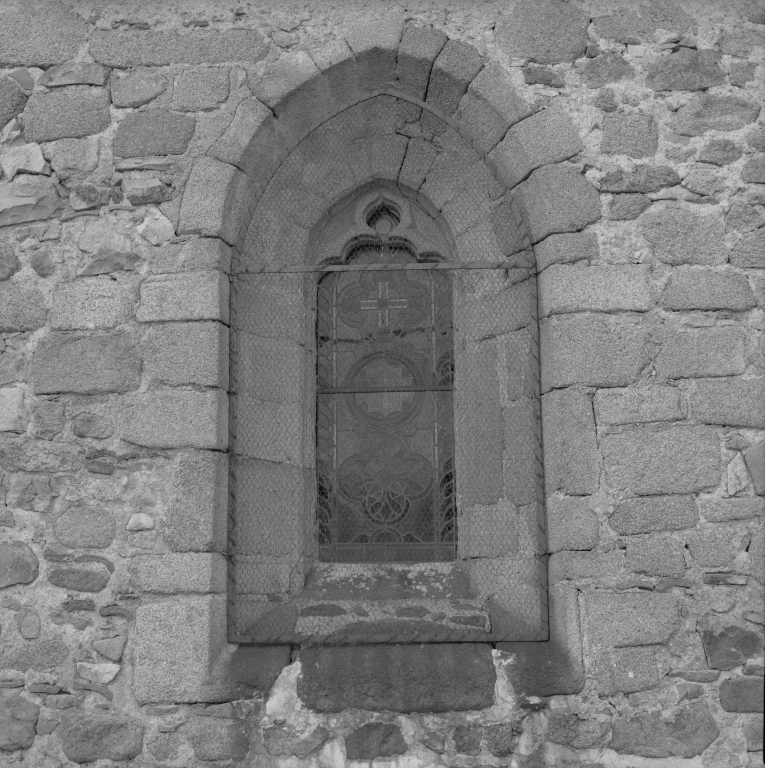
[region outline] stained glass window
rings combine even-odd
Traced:
[[[327,562],[425,562],[453,560],[456,556],[456,523],[452,402],[453,368],[451,282],[445,270],[405,268],[417,261],[412,251],[404,245],[386,242],[385,234],[397,224],[388,211],[379,211],[372,225],[382,239],[358,245],[348,258],[349,265],[368,265],[369,269],[329,272],[318,283],[316,339],[317,347],[317,448],[319,560]]]

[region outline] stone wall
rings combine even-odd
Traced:
[[[631,4],[617,0],[519,0],[515,3],[309,4],[173,5],[77,2],[74,9],[49,1],[3,4],[0,14],[0,627],[0,753],[4,764],[47,768],[85,763],[167,767],[215,765],[332,768],[375,761],[374,766],[735,767],[762,764],[765,462],[765,129],[762,118],[764,13],[755,0]],[[312,129],[362,98],[395,91],[426,104],[464,136],[512,191],[461,237],[491,233],[503,256],[533,245],[538,277],[550,639],[546,642],[328,647],[228,645],[226,619],[229,272],[243,256],[253,211],[276,169]],[[427,190],[424,171],[415,186],[445,217],[468,210],[472,196],[453,184]],[[431,167],[433,150],[398,126],[413,160]],[[299,222],[278,218],[280,238],[301,249]],[[370,151],[378,177],[390,166]]]

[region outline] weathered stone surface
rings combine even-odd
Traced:
[[[173,108],[182,111],[205,111],[215,109],[228,98],[230,69],[218,67],[206,67],[194,70],[184,70],[176,76],[173,91]]]
[[[577,314],[564,316],[555,316],[541,323],[542,390],[581,384],[593,386],[625,386],[636,380],[640,372],[648,362],[647,343],[647,329],[631,319],[622,319],[600,314]]]
[[[646,536],[639,536],[628,539],[625,564],[627,569],[637,573],[670,577],[681,577],[685,571],[684,552],[685,546],[681,540],[666,537]]]
[[[622,56],[615,52],[609,52],[590,59],[586,59],[581,65],[577,65],[577,69],[583,82],[590,88],[599,88],[609,83],[620,81],[635,76],[635,71],[630,64],[626,62]]]
[[[695,527],[697,519],[697,512],[692,496],[679,495],[661,496],[657,495],[641,498],[627,499],[619,504],[609,518],[609,525],[617,534],[630,535],[666,530],[676,530]]]
[[[382,86],[389,81],[391,74],[395,72],[398,45],[402,35],[405,16],[401,7],[388,7],[381,15],[374,17],[374,24],[370,24],[369,14],[354,17],[343,25],[344,36],[359,65],[358,76],[360,86],[371,89]]]
[[[565,82],[562,73],[550,67],[537,65],[532,63],[529,63],[523,67],[524,80],[528,84],[541,84],[556,88],[564,88]]]
[[[632,220],[636,219],[651,206],[651,200],[645,195],[638,193],[626,193],[613,196],[608,213],[609,218],[616,221],[621,220]]]
[[[693,34],[696,30],[696,23],[693,17],[684,11],[681,7],[674,4],[647,4],[633,6],[628,9],[621,9],[609,15],[599,15],[593,18],[593,26],[596,36],[615,40],[622,43],[635,44],[642,42],[654,42],[657,28],[676,35],[671,39],[679,39],[685,34]]]
[[[577,231],[598,220],[601,216],[599,195],[595,189],[582,175],[572,168],[554,165],[536,169],[518,188],[519,200],[524,211],[532,242],[537,242],[554,233]]]
[[[275,756],[295,756],[301,759],[306,757],[328,739],[331,735],[330,731],[320,725],[315,728],[307,735],[299,735],[282,728],[267,728],[263,733],[264,744],[268,753]]]
[[[110,125],[109,98],[107,91],[102,88],[82,86],[74,86],[57,91],[35,93],[30,97],[24,113],[25,137],[28,142],[42,142],[65,138],[78,138],[99,133]]]
[[[109,73],[107,69],[97,64],[73,61],[48,68],[38,81],[38,84],[50,88],[73,85],[90,85],[101,86],[105,85]]]
[[[590,261],[597,258],[599,254],[599,249],[597,235],[592,231],[584,231],[580,232],[566,233],[552,235],[537,244],[534,248],[538,268],[540,272],[555,263],[567,263],[583,261]]]
[[[26,357],[21,353],[14,350],[6,350],[4,354],[0,354],[0,386],[18,381],[22,381],[26,378],[27,366]]]
[[[455,118],[484,151],[489,151],[506,135],[507,129],[532,114],[534,108],[519,96],[507,71],[495,61],[485,67],[473,80],[461,102]]]
[[[33,743],[36,733],[35,727],[39,716],[40,707],[22,696],[20,693],[9,690],[0,689],[0,752],[13,752],[31,747]]]
[[[617,593],[596,592],[583,594],[587,633],[591,643],[595,645],[613,647],[641,646],[665,642],[678,629],[681,620],[679,606],[675,597],[668,595],[642,592],[634,593]]]
[[[483,67],[483,60],[475,47],[456,39],[448,40],[434,61],[429,82],[426,101],[434,106],[446,115],[452,115],[456,111],[461,99],[470,84]]]
[[[710,568],[731,568],[738,549],[738,542],[733,536],[733,531],[722,527],[715,527],[689,531],[686,535],[687,545],[693,559],[698,565]]]
[[[99,593],[106,587],[110,579],[108,571],[97,569],[54,567],[48,571],[48,581],[55,586],[72,591]]]
[[[598,694],[602,696],[615,694],[619,692],[626,693],[632,693],[655,688],[659,683],[659,677],[654,649],[650,646],[618,648],[598,652],[594,660],[593,670],[597,686]]]
[[[691,394],[691,412],[694,418],[704,423],[744,427],[765,428],[765,379],[760,377],[747,379],[734,378],[704,379],[697,380],[695,390]]]
[[[169,548],[175,552],[198,551],[224,552],[226,545],[226,525],[224,509],[227,503],[227,463],[224,457],[212,452],[181,453],[174,469],[168,510],[163,520],[162,535]]]
[[[486,740],[486,749],[493,755],[497,757],[507,757],[513,754],[519,729],[517,723],[502,723],[494,725],[489,725],[483,728],[483,732]]]
[[[600,149],[605,154],[624,154],[634,158],[652,157],[658,148],[658,129],[655,121],[652,116],[638,113],[607,115],[603,120],[603,135]]]
[[[661,296],[661,303],[664,308],[678,310],[697,309],[712,310],[721,309],[744,310],[756,306],[756,300],[745,275],[731,270],[696,269],[690,268],[673,270]]]
[[[681,708],[675,715],[665,718],[658,713],[641,713],[633,717],[623,716],[616,720],[611,741],[608,746],[617,752],[657,758],[675,756],[690,758],[700,754],[719,736],[719,728],[705,704],[695,703]]]
[[[230,62],[256,63],[265,57],[268,51],[268,44],[258,30],[248,29],[219,31],[198,29],[185,35],[171,32],[137,31],[95,31],[90,42],[90,52],[94,59],[103,64],[120,68],[164,66],[170,64],[212,64]]]
[[[545,448],[545,484],[548,495],[558,490],[566,494],[583,495],[595,493],[598,486],[598,452],[592,404],[587,394],[560,390],[546,393],[542,400],[543,433],[546,437]]]
[[[557,552],[565,550],[591,550],[597,546],[599,525],[597,517],[593,509],[591,500],[586,497],[571,497],[563,498],[553,497],[548,499],[546,507],[547,531],[547,544],[548,552]]]
[[[744,722],[744,734],[746,738],[748,751],[752,752],[763,749],[763,725],[762,718],[755,718],[755,719]]]
[[[20,263],[13,250],[7,243],[0,243],[0,281],[7,280],[20,269]]]
[[[118,662],[122,657],[127,640],[126,635],[117,635],[117,636],[105,639],[95,640],[91,643],[92,648],[104,657],[116,662]]]
[[[148,328],[143,344],[144,370],[152,379],[174,385],[187,384],[227,387],[228,377],[228,329],[220,323],[206,322],[154,324]]]
[[[583,267],[554,264],[540,275],[538,283],[540,316],[544,317],[555,314],[589,311],[607,312],[616,310],[633,311],[647,311],[654,305],[648,283],[649,272],[647,267],[640,265],[598,266]]]
[[[765,156],[760,156],[749,159],[744,165],[742,169],[742,181],[749,183],[754,183],[765,184]]]
[[[751,658],[758,656],[763,652],[763,640],[762,633],[748,630],[736,625],[731,624],[726,626],[702,630],[701,635],[708,665],[714,669],[729,670],[742,665]]]
[[[117,430],[122,439],[143,446],[162,448],[180,448],[185,447],[224,450],[228,440],[228,403],[226,394],[221,391],[162,390],[138,394],[121,400],[117,417]]]
[[[401,712],[442,712],[481,709],[492,705],[495,676],[489,647],[468,643],[423,646],[404,645],[329,647],[305,648],[301,650],[302,676],[298,681],[298,693],[305,704],[320,711],[339,712],[350,707]]]
[[[623,568],[624,552],[618,549],[602,553],[598,552],[580,551],[560,551],[551,555],[548,564],[548,580],[551,586],[567,580],[578,581],[586,579],[596,579],[600,582],[606,579],[622,575],[626,575]]]
[[[0,182],[0,226],[5,226],[44,219],[52,218],[61,208],[61,202],[52,179],[45,176],[36,176],[23,173],[11,182],[4,181]]]
[[[4,467],[9,470],[18,470],[30,472],[74,472],[81,468],[83,463],[84,451],[82,447],[64,443],[53,444],[36,440],[24,440],[17,438],[0,439],[0,466]]]
[[[56,287],[53,294],[50,324],[54,329],[63,330],[110,328],[128,321],[132,313],[133,297],[124,284],[111,279],[94,277],[79,279],[60,284]],[[90,262],[87,272],[108,267],[102,258]]]
[[[617,193],[630,192],[638,192],[643,193],[656,192],[666,187],[677,185],[681,182],[676,170],[667,166],[653,166],[645,164],[637,165],[631,172],[620,169],[606,173],[600,182],[600,191]]]
[[[138,107],[148,103],[160,95],[167,89],[169,82],[168,76],[162,73],[150,70],[143,70],[139,69],[124,73],[115,73],[111,80],[111,96],[113,104],[118,107]]]
[[[607,424],[611,425],[641,423],[656,421],[673,421],[683,418],[679,389],[672,387],[663,387],[657,386],[648,388],[602,389],[597,392],[594,399],[595,413],[598,424]]]
[[[137,388],[140,382],[140,360],[135,342],[130,334],[120,332],[84,334],[80,333],[52,332],[42,339],[35,350],[32,369],[34,393],[39,394],[65,392],[89,393],[108,392],[125,392]]]
[[[167,602],[148,603],[137,608],[135,633],[133,641],[133,692],[140,703],[163,701],[187,702],[228,700],[220,697],[228,684],[224,674],[218,674],[218,680],[209,678],[209,666],[225,641],[226,599],[224,595],[184,595]],[[157,636],[165,638],[164,642],[156,643]],[[220,632],[211,631],[211,627],[220,627]],[[185,627],[184,632],[178,632],[177,627]],[[218,718],[202,718],[206,721]]]
[[[195,271],[175,274],[159,275],[147,278],[141,285],[141,299],[136,318],[141,322],[184,320],[218,320],[228,323],[229,283],[226,276],[217,271]]]
[[[33,8],[18,9],[14,8],[3,14],[3,19],[0,31],[0,65],[5,67],[14,66],[27,66],[46,67],[66,61],[76,56],[79,49],[87,40],[88,25],[78,14],[68,11],[62,4],[51,4],[45,8],[45,22],[41,23],[40,14]]]
[[[765,499],[758,497],[740,497],[726,498],[709,497],[700,499],[698,501],[703,517],[710,522],[723,522],[732,520],[747,519],[765,515]]]
[[[453,739],[455,743],[455,751],[460,754],[464,754],[473,756],[477,756],[480,752],[481,732],[478,728],[467,726],[459,726],[454,729],[453,735]]]
[[[18,388],[10,388],[6,389],[0,389],[0,432],[4,432],[25,433],[29,419],[29,414],[24,405],[24,394],[22,390]]]
[[[705,89],[725,82],[725,74],[719,65],[720,61],[720,54],[710,49],[699,50],[688,48],[680,48],[677,52],[666,54],[655,60],[648,68],[646,82],[647,86],[655,91],[680,90],[692,91]]]
[[[670,126],[675,133],[688,136],[699,136],[711,130],[724,131],[731,131],[739,129],[756,120],[760,110],[760,105],[738,96],[703,94],[693,98],[689,103],[679,109],[672,120]]]
[[[405,25],[398,49],[397,64],[397,82],[400,89],[424,101],[427,90],[429,75],[432,67],[432,63],[443,48],[447,41],[447,37],[442,31],[429,27],[410,24]]]
[[[656,376],[661,379],[672,379],[728,376],[743,373],[746,367],[743,330],[739,327],[728,326],[717,328],[707,328],[670,332],[662,341],[661,348],[656,358]]]
[[[55,535],[59,543],[71,548],[106,548],[113,542],[116,530],[116,522],[110,511],[98,507],[80,506],[74,506],[58,517],[54,526]]]
[[[728,139],[714,139],[704,146],[698,158],[699,162],[710,163],[719,166],[727,165],[738,160],[741,156],[743,151],[741,147],[733,141]]]
[[[667,429],[655,429],[648,427],[638,427],[628,431],[603,437],[600,444],[603,455],[607,479],[612,488],[630,490],[639,495],[668,494],[681,494],[715,487],[719,484],[721,476],[720,457],[717,437],[714,429],[707,427],[674,426]]]
[[[346,759],[351,760],[370,760],[380,757],[389,757],[406,753],[407,745],[398,726],[391,723],[369,723],[352,732],[345,738],[346,752]]]
[[[505,179],[511,187],[524,180],[535,168],[552,163],[557,163],[572,157],[583,149],[583,145],[576,129],[564,110],[554,106],[538,112],[514,124],[490,156],[498,165]]]
[[[580,718],[577,714],[561,713],[551,713],[547,734],[547,739],[553,743],[566,745],[575,749],[588,749],[602,745],[606,738],[610,729],[609,723],[595,720]]]
[[[765,697],[764,682],[763,677],[746,677],[724,680],[720,686],[720,705],[726,712],[763,712],[763,705]]]
[[[116,156],[124,158],[158,155],[175,155],[185,153],[195,129],[196,119],[190,116],[176,113],[163,109],[150,109],[145,111],[135,112],[129,115],[118,124],[113,146],[113,151]]]
[[[671,265],[690,264],[709,266],[723,264],[727,259],[727,253],[723,241],[725,234],[723,224],[717,216],[713,215],[702,216],[678,207],[667,207],[660,210],[654,209],[646,213],[639,221],[640,230],[650,244],[657,259]]]
[[[25,543],[16,541],[8,543],[0,543],[0,589],[18,584],[29,584],[35,580],[39,571],[39,562],[33,551]]]
[[[583,55],[586,48],[589,16],[566,3],[555,0],[542,0],[538,3],[525,0],[515,5],[512,13],[499,18],[494,29],[498,45],[510,58],[526,58],[542,64],[552,64],[573,61]]]
[[[731,265],[742,268],[746,268],[765,269],[765,227],[763,227],[744,235],[734,247],[730,254],[730,261]]]
[[[760,495],[765,495],[765,440],[761,440],[744,452],[744,457],[746,465],[756,493]]]
[[[27,101],[27,95],[14,79],[7,77],[0,77],[0,126],[4,126],[11,120],[16,117],[22,112]]]
[[[233,761],[240,761],[246,756],[249,746],[249,742],[246,724],[237,720],[203,717],[192,721],[190,729],[190,741],[196,758],[205,761],[216,761],[220,760]]]
[[[93,438],[98,439],[107,439],[113,435],[114,429],[112,422],[107,418],[95,413],[85,412],[76,415],[72,422],[72,432],[79,437]]]
[[[46,670],[61,665],[69,654],[69,647],[59,638],[53,638],[26,643],[13,649],[6,647],[4,654],[0,656],[0,663],[4,669],[17,670],[23,672],[29,669],[37,671]]]
[[[132,558],[130,569],[133,585],[140,591],[169,594],[182,593],[218,593],[226,591],[227,563],[223,556],[216,553],[171,553],[160,556],[156,555],[137,555]]]
[[[159,179],[154,178],[150,179],[143,178],[141,179],[123,179],[121,183],[121,189],[133,205],[142,205],[154,203],[159,203],[170,199],[172,192],[171,188],[167,186]]]
[[[737,232],[744,234],[761,227],[765,224],[765,218],[758,207],[738,202],[731,205],[725,216],[725,223],[726,231],[731,232]]]
[[[114,760],[131,760],[139,755],[143,746],[143,726],[140,721],[125,715],[93,709],[87,712],[77,711],[67,715],[63,720],[60,731],[61,745],[65,755],[72,761],[80,764],[103,759]]]

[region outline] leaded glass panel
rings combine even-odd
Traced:
[[[404,268],[417,260],[406,247],[381,241],[359,245],[349,259],[354,265],[368,264],[370,269],[329,272],[318,283],[316,339],[317,359],[317,451],[319,560],[327,562],[423,562],[453,560],[456,556],[456,516],[454,492],[452,401],[453,368],[451,282],[445,270]]]

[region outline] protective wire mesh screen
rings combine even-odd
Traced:
[[[232,284],[231,595],[234,639],[252,642],[374,642],[545,639],[546,597],[538,396],[534,275],[528,270],[425,263],[404,244],[386,237],[359,245],[342,265],[236,275]]]

